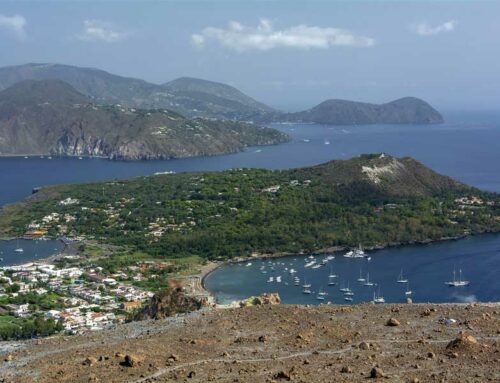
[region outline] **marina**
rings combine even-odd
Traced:
[[[413,302],[454,303],[483,302],[498,301],[500,297],[500,286],[495,270],[500,269],[500,237],[496,235],[482,235],[464,239],[426,245],[399,247],[367,252],[372,259],[354,259],[337,256],[329,260],[326,265],[315,269],[306,266],[310,264],[319,265],[326,258],[325,254],[306,256],[286,256],[281,258],[253,260],[253,267],[241,267],[246,263],[231,263],[223,265],[207,276],[205,286],[216,298],[219,303],[227,303],[267,292],[278,292],[284,304],[314,304],[331,303],[336,304],[370,302],[378,303],[404,303],[410,297]],[[294,274],[284,273],[285,268],[297,270]],[[281,283],[276,283],[276,276],[280,276]],[[450,272],[456,269],[455,276]],[[275,275],[270,277],[265,272]],[[401,270],[404,264],[403,275]]]

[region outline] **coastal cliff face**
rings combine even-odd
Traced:
[[[286,135],[276,130],[242,122],[199,119],[189,119],[168,110],[137,110],[133,108],[126,108],[120,105],[106,106],[94,104],[91,99],[79,93],[66,83],[53,80],[21,82],[0,93],[0,155],[35,155],[39,154],[69,156],[99,156],[115,159],[166,159],[170,158],[221,154],[239,151],[247,146],[276,144],[289,140]]]

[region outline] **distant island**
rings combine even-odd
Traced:
[[[420,99],[412,97],[407,97],[383,104],[375,104],[365,103],[343,100],[328,100],[308,110],[300,112],[287,114],[282,114],[275,117],[278,121],[301,122],[310,122],[322,124],[341,125],[391,124],[435,124],[444,122],[442,115],[426,102]]]
[[[152,109],[165,109],[173,111],[189,118],[201,117],[263,123],[278,122],[309,122],[338,125],[385,124],[434,124],[443,122],[442,115],[426,102],[417,98],[407,97],[380,105],[343,100],[328,100],[308,110],[295,113],[288,113],[274,109],[246,95],[234,87],[221,83],[188,77],[184,77],[162,84],[154,84],[138,79],[119,76],[98,69],[56,64],[32,64],[0,68],[0,91],[24,80],[60,80],[69,84],[79,92],[93,99],[95,103],[111,105],[116,104],[129,108]]]
[[[109,105],[96,103],[94,99],[80,93],[67,83],[60,80],[23,80],[0,92],[0,155],[48,155],[71,156],[98,156],[113,159],[135,160],[140,159],[163,159],[221,154],[242,151],[246,146],[278,144],[288,140],[288,136],[277,130],[239,121],[198,118],[189,119],[175,112],[165,109],[140,109],[123,106],[119,104]]]
[[[6,207],[0,212],[0,236],[65,236],[83,241],[92,240],[121,247],[126,250],[103,262],[126,262],[128,251],[140,256],[156,258],[168,254],[178,257],[200,257],[213,260],[222,260],[257,253],[294,253],[319,251],[330,248],[363,246],[369,248],[442,240],[476,233],[500,231],[500,198],[497,194],[483,192],[438,174],[411,158],[397,158],[382,154],[372,154],[345,160],[336,160],[318,166],[280,171],[257,169],[238,169],[221,172],[188,173],[143,177],[122,181],[46,187],[25,202]]]

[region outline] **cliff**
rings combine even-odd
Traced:
[[[109,106],[96,104],[93,100],[77,91],[68,84],[58,80],[27,80],[16,84],[0,93],[0,155],[19,155],[42,154],[79,156],[86,155],[107,157],[113,159],[164,159],[180,157],[214,155],[239,151],[247,146],[276,144],[288,140],[287,136],[275,130],[245,123],[226,120],[188,119],[179,114],[164,109],[146,110],[125,107],[118,104]]]

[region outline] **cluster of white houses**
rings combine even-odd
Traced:
[[[112,277],[100,274],[101,268],[84,269],[79,267],[59,268],[52,264],[34,263],[0,268],[0,280],[2,284],[0,288],[0,296],[9,296],[14,298],[21,294],[32,293],[40,295],[56,293],[59,297],[57,301],[59,310],[48,310],[41,313],[46,317],[62,321],[65,329],[72,332],[77,332],[88,329],[95,330],[125,320],[125,313],[140,307],[145,300],[149,300],[154,293],[142,290],[130,284],[119,281]],[[30,304],[5,304],[3,309],[18,317],[27,318],[41,312],[34,313],[30,308]],[[137,274],[132,280],[139,280]],[[15,289],[9,288],[15,286]]]

